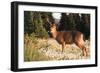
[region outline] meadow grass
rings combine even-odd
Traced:
[[[37,38],[34,38],[34,40],[31,36],[30,38],[27,34],[27,36],[25,36],[24,41],[24,61],[40,61],[49,60],[47,56],[45,56],[45,54],[39,52],[39,49],[43,47],[45,47],[45,45],[41,44],[40,46],[40,43],[39,43]]]
[[[88,57],[86,57],[82,56],[82,50],[75,45],[76,44],[69,45],[69,48],[67,45],[66,48],[62,54],[61,49],[61,45],[58,44],[56,40],[52,39],[48,38],[50,39],[42,39],[34,37],[33,37],[26,35],[25,34],[24,41],[24,60],[25,62],[29,61],[27,62],[32,61],[42,61],[57,60],[70,60],[85,59],[90,58],[90,51],[89,51],[88,51]],[[89,50],[90,50],[90,43],[89,41],[86,41],[85,45],[86,45],[88,49]]]

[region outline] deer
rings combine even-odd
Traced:
[[[57,31],[57,26],[54,22],[52,23],[48,21],[50,25],[50,32],[52,36],[58,43],[62,45],[62,52],[64,52],[65,46],[67,44],[71,44],[75,43],[77,47],[78,46],[82,51],[82,55],[84,56],[87,56],[87,48],[85,46],[84,34],[82,32],[73,30],[65,31]]]

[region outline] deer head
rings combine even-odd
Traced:
[[[56,38],[57,32],[57,25],[54,21],[50,21],[50,20],[47,16],[47,21],[49,24],[49,29],[51,30],[48,31],[53,38]]]
[[[57,32],[56,28],[57,30],[56,25],[54,22],[51,26],[50,24],[50,32],[52,33],[56,33]]]

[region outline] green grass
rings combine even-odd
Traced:
[[[34,48],[35,49],[25,48],[24,53],[24,61],[41,61],[48,60],[48,57],[47,57],[41,53],[38,52],[38,49]]]
[[[36,38],[32,39],[32,37],[30,37],[27,35],[26,37],[25,35],[24,41],[25,39],[24,46],[24,61],[40,61],[49,60],[47,56],[45,56],[45,54],[39,52],[39,49],[43,47],[47,47],[43,44],[40,44],[37,40],[39,39]]]

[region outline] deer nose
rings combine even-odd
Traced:
[[[53,33],[51,31],[47,31],[49,32],[47,33],[51,35]]]
[[[47,32],[50,34],[50,31]]]

